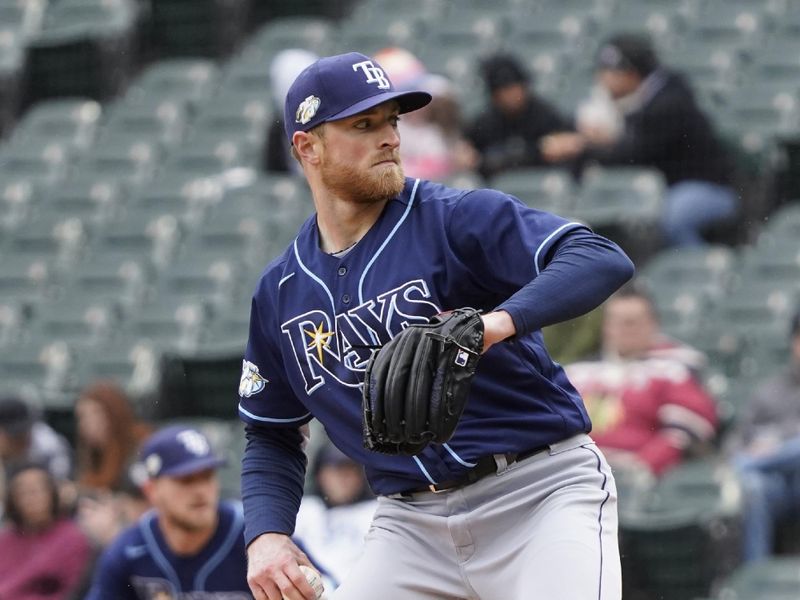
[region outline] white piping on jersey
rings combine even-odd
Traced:
[[[287,281],[296,274],[293,271],[292,273],[286,276],[280,280],[278,284],[278,288],[279,288]]]
[[[240,403],[238,409],[241,413],[250,418],[258,421],[274,423],[290,423],[300,421],[310,416],[310,412],[300,417],[294,418],[273,418],[258,416],[246,410]]]
[[[420,179],[416,179],[412,189],[408,205],[404,213],[381,245],[365,267],[360,277],[358,289],[359,304],[364,304],[363,293],[363,284],[367,273],[375,261],[392,238],[396,232],[406,219],[413,205]]]
[[[211,573],[228,554],[239,536],[243,521],[243,515],[237,511],[234,511],[233,520],[230,525],[230,528],[223,542],[215,552],[198,571],[195,577],[194,584],[194,590],[199,591],[205,591],[206,580]]]
[[[553,237],[560,233],[564,229],[569,227],[582,226],[582,224],[575,222],[571,222],[562,225],[545,238],[545,240],[540,244],[535,253],[534,260],[535,269],[537,276],[540,272],[539,263],[539,257],[540,253]]]
[[[151,555],[171,584],[176,594],[181,594],[183,590],[180,584],[180,579],[177,574],[172,565],[163,553],[150,528],[150,525],[156,517],[154,511],[150,511],[149,518],[145,519],[140,522],[140,529],[145,539],[146,544],[150,550]]]
[[[471,468],[477,466],[477,463],[468,462],[459,457],[455,451],[449,446],[450,445],[446,443],[442,446],[450,453],[453,458],[463,466]]]
[[[431,477],[429,473],[420,460],[417,456],[412,456],[413,460],[414,460],[421,471],[431,484],[435,485],[437,482]]]
[[[322,280],[307,268],[301,260],[297,246],[297,237],[293,244],[295,257],[303,271],[323,288],[326,293],[331,304],[332,311],[331,314],[335,318],[336,312],[333,297],[331,292]]]

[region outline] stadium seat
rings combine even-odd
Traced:
[[[234,254],[224,254],[215,248],[207,247],[203,251],[193,249],[180,255],[160,274],[156,286],[156,294],[182,300],[195,300],[207,303],[215,309],[223,308],[232,305],[235,299],[243,294],[241,276],[244,270],[241,258]],[[248,292],[253,293],[251,288]]]
[[[629,229],[635,229],[653,225],[660,218],[665,182],[660,172],[649,168],[616,167],[592,169],[584,175],[580,192],[575,207],[574,216],[587,222],[592,226],[603,227],[617,226]]]
[[[11,26],[5,27],[2,15],[2,7],[0,4],[0,140],[12,128],[22,101],[23,93],[23,84],[25,72],[24,51],[22,36]]]
[[[501,190],[518,198],[530,207],[563,215],[570,214],[573,210],[578,191],[571,174],[567,170],[556,168],[527,168],[513,170],[502,173],[491,179],[489,183],[490,187]]]
[[[0,233],[9,233],[26,220],[33,212],[43,193],[36,184],[27,177],[16,177],[10,173],[0,173]],[[0,250],[4,243],[0,242]]]
[[[728,4],[710,3],[688,22],[687,38],[701,40],[705,43],[713,44],[719,48],[724,48],[736,50],[751,51],[763,42],[765,31],[764,19],[759,8],[755,6],[732,6]]]
[[[755,85],[762,83],[782,83],[795,88],[800,77],[800,42],[795,38],[776,38],[754,56],[752,67],[744,72],[748,80]]]
[[[124,311],[131,312],[141,305],[147,296],[149,285],[154,276],[153,269],[147,260],[147,256],[138,252],[126,252],[119,248],[112,248],[101,252],[96,252],[77,264],[63,275],[63,298],[82,299],[86,301],[99,301],[118,304]]]
[[[41,201],[41,210],[60,215],[77,217],[92,227],[107,223],[117,216],[126,197],[124,188],[116,179],[99,175],[79,173],[63,183],[43,194]]]
[[[37,305],[34,317],[31,321],[26,335],[41,339],[60,339],[68,343],[79,343],[91,345],[107,340],[118,327],[121,314],[118,308],[104,300],[100,300],[87,295],[72,295]]]
[[[185,103],[191,112],[211,96],[217,85],[220,73],[218,67],[210,60],[191,58],[183,59],[166,59],[158,61],[147,67],[126,92],[125,104],[151,103],[155,97],[161,100],[169,99]]]
[[[189,254],[212,252],[228,256],[236,256],[248,263],[255,261],[264,260],[265,253],[270,243],[270,232],[274,229],[281,226],[275,222],[270,227],[264,215],[255,215],[227,214],[223,211],[219,211],[214,217],[201,225],[197,229],[185,243],[184,253]]]
[[[10,252],[0,253],[0,297],[5,302],[18,301],[26,306],[38,303],[51,295],[51,285],[55,278],[53,261],[41,256],[31,257]]]
[[[243,138],[255,148],[261,148],[264,144],[270,120],[274,117],[269,96],[265,90],[258,96],[226,94],[224,98],[214,98],[202,106],[199,113],[193,123],[193,128],[188,139],[192,140],[194,135],[200,135],[216,133],[221,137],[232,136]]]
[[[790,600],[797,597],[797,593],[800,588],[800,559],[796,556],[774,556],[757,562],[749,563],[740,567],[728,578],[723,582],[715,596],[715,600],[748,600],[757,598],[759,600]]]
[[[6,254],[42,258],[64,265],[69,265],[78,259],[85,251],[90,235],[87,224],[77,217],[45,213],[21,225],[12,232],[5,247]]]
[[[712,246],[697,248],[674,248],[663,250],[644,266],[638,277],[656,293],[668,287],[683,288],[703,288],[716,297],[721,296],[731,283],[738,256],[727,246]]]
[[[296,16],[298,17],[278,17],[269,21],[255,32],[249,39],[242,51],[243,55],[253,54],[264,59],[264,68],[266,73],[268,66],[268,60],[281,50],[292,48],[303,48],[321,55],[328,54],[329,45],[335,38],[335,26],[333,22],[326,18]]]
[[[97,232],[90,249],[92,254],[113,253],[125,253],[148,261],[158,269],[165,267],[173,257],[183,234],[181,223],[176,216],[160,211],[142,210],[140,211],[129,211],[119,220],[113,221]]]
[[[714,583],[732,571],[739,562],[739,524],[742,508],[741,490],[734,474],[730,468],[713,460],[696,460],[687,462],[666,473],[653,489],[646,503],[638,510],[620,511],[621,546],[623,557],[623,569],[627,576],[625,597],[636,597],[640,594],[664,600],[683,600],[709,594]]]
[[[28,90],[29,98],[36,99],[58,96],[86,96],[100,100],[107,100],[123,89],[127,83],[135,63],[135,44],[138,4],[133,0],[61,0],[48,5],[41,28],[28,44],[30,83]]]
[[[251,5],[259,3],[253,0],[153,0],[149,3],[150,9],[150,41],[163,56],[200,56],[221,58],[235,50],[246,33]]]
[[[174,215],[189,228],[198,226],[206,216],[210,209],[221,201],[224,190],[221,184],[213,178],[198,173],[172,170],[165,170],[153,181],[138,187],[132,195],[128,205],[129,210],[143,215],[148,212]]]
[[[124,98],[110,106],[103,128],[102,135],[112,135],[117,132],[136,132],[140,135],[146,135],[162,144],[163,148],[171,148],[181,141],[188,124],[187,105],[183,100],[157,96],[155,97],[138,99],[134,102],[126,102]]]
[[[785,205],[768,216],[763,235],[772,237],[776,239],[796,240],[800,240],[800,201],[794,201]]]
[[[21,341],[23,331],[26,327],[31,313],[31,307],[25,304],[22,300],[4,297],[0,287],[0,349],[8,350]],[[0,278],[0,285],[2,285],[2,278]],[[2,265],[2,260],[0,257],[0,265]]]
[[[103,112],[102,106],[96,101],[85,98],[59,98],[40,101],[32,106],[22,117],[14,131],[14,139],[22,141],[31,140],[41,144],[50,141],[69,142],[76,150],[85,150],[91,146],[97,134]]]
[[[416,51],[418,42],[424,35],[426,29],[425,24],[434,22],[425,20],[418,15],[407,13],[395,14],[391,12],[377,13],[370,12],[371,18],[360,17],[343,22],[338,31],[337,52],[346,52],[355,50],[370,56],[374,55],[377,51],[390,46],[399,46],[412,52]]]
[[[193,300],[185,301],[162,295],[143,305],[121,325],[120,332],[123,336],[142,339],[165,350],[191,352],[195,350],[200,340],[208,315],[208,309],[205,304]]]
[[[0,32],[7,27],[16,30],[21,35],[23,43],[41,28],[44,17],[45,11],[48,5],[47,0],[0,0]]]
[[[37,339],[29,342],[15,345],[12,353],[7,351],[0,353],[0,379],[8,389],[14,389],[22,393],[33,393],[40,397],[46,407],[64,406],[70,402],[66,389],[74,390],[75,374],[72,370],[75,360],[74,355],[64,341],[49,339]]]
[[[733,84],[741,70],[740,63],[741,58],[736,51],[721,46],[714,42],[697,37],[678,45],[664,50],[661,57],[664,63],[688,76],[691,81],[701,81],[725,85]]]
[[[210,322],[204,334],[201,345],[205,352],[223,354],[227,353],[232,354],[238,353],[243,355],[249,334],[249,322],[250,308],[247,302],[241,302],[228,310],[219,312]],[[258,275],[257,274],[243,286],[252,293],[255,289]]]
[[[157,141],[134,136],[121,135],[105,137],[97,142],[81,159],[75,167],[86,173],[94,173],[116,178],[125,184],[132,186],[143,184],[153,179],[159,166],[162,152],[160,145]]]
[[[16,177],[29,177],[50,185],[63,180],[68,174],[73,156],[73,151],[68,143],[61,141],[48,139],[47,141],[39,140],[21,140],[8,143],[0,146],[0,175],[11,174]]]

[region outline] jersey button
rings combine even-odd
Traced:
[[[345,304],[349,304],[351,300],[351,298],[349,294],[344,294],[342,297],[342,302]]]
[[[347,272],[347,268],[344,266],[340,266],[337,271],[339,276],[344,276]]]

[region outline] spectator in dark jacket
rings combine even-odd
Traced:
[[[649,41],[636,35],[621,34],[611,38],[601,46],[596,59],[597,79],[612,97],[623,114],[624,126],[622,134],[613,140],[601,130],[583,129],[578,133],[562,133],[547,137],[542,144],[543,155],[552,163],[576,158],[606,165],[655,167],[663,173],[669,187],[665,201],[663,229],[667,242],[672,245],[698,245],[704,242],[702,234],[709,226],[730,219],[736,211],[737,199],[732,186],[733,166],[707,118],[698,107],[693,94],[684,77],[661,66]]]
[[[520,167],[540,166],[545,164],[539,148],[540,138],[551,133],[572,129],[570,125],[550,104],[539,98],[531,90],[530,77],[515,58],[507,55],[496,55],[486,60],[481,66],[487,89],[490,95],[490,105],[477,116],[465,133],[480,155],[478,169],[484,177],[490,177],[502,171]]]

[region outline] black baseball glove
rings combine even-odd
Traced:
[[[411,325],[374,353],[367,367],[363,391],[363,426],[364,446],[369,450],[391,454],[416,455],[430,442],[445,443],[452,436],[465,406],[471,384],[483,347],[484,330],[479,311],[471,308],[463,308],[434,316],[428,324]]]

